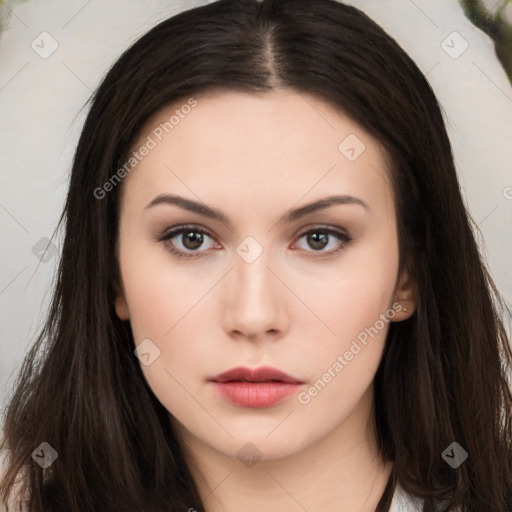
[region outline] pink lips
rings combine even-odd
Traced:
[[[303,382],[272,367],[264,366],[253,370],[243,367],[237,367],[208,379],[223,398],[235,405],[253,408],[264,408],[276,405],[285,399],[294,394]]]

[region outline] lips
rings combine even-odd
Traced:
[[[277,405],[296,393],[298,389],[304,382],[272,367],[264,366],[253,370],[242,367],[234,368],[208,379],[214,388],[223,399],[234,405],[249,408],[267,408]]]
[[[224,383],[234,381],[258,383],[269,382],[281,382],[293,384],[303,384],[303,382],[277,369],[267,366],[263,366],[255,369],[251,369],[243,367],[236,367],[213,377],[208,380],[215,382]]]

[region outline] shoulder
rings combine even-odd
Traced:
[[[411,496],[403,489],[399,483],[397,484],[389,510],[389,512],[423,512],[423,500],[420,498]],[[461,512],[460,508],[453,511],[454,512]],[[442,505],[447,505],[446,501],[439,504]]]

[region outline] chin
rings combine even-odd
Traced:
[[[315,442],[314,436],[307,436],[303,438],[298,437],[296,433],[286,432],[283,430],[280,434],[276,430],[269,435],[267,430],[263,431],[254,429],[246,429],[241,433],[232,432],[234,437],[227,443],[219,443],[218,439],[209,441],[210,446],[229,457],[241,459],[241,462],[249,461],[248,468],[253,461],[277,460],[286,458],[303,450]]]

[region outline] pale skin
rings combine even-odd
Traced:
[[[294,395],[278,405],[261,410],[230,404],[215,392],[207,378],[236,366],[257,367],[268,364],[304,381],[301,391],[308,391],[359,336],[395,304],[401,307],[390,321],[405,321],[415,310],[414,284],[406,273],[398,275],[399,258],[396,213],[383,150],[376,140],[332,105],[313,95],[282,89],[259,95],[237,92],[216,92],[196,96],[198,104],[150,151],[123,182],[118,252],[122,282],[115,306],[119,317],[130,322],[136,345],[149,338],[161,353],[149,366],[140,365],[151,388],[167,410],[181,442],[189,449],[204,480],[193,470],[207,512],[266,511],[374,512],[393,466],[378,459],[371,419],[374,405],[372,383],[382,355],[389,322],[305,405]],[[224,213],[231,225],[166,203],[146,207],[159,194],[172,194],[194,200]],[[366,203],[335,204],[289,222],[280,220],[287,211],[333,195],[352,196]],[[179,233],[165,243],[154,239],[171,228],[187,225],[206,230],[202,245]],[[147,124],[133,147],[138,148],[159,124],[168,120],[180,103],[161,110]],[[338,147],[349,134],[355,134],[366,147],[353,162]],[[263,252],[249,264],[236,248],[250,235]],[[331,234],[323,249],[313,234],[323,227],[347,233],[353,240],[345,244]],[[237,453],[249,442],[262,458],[249,467]],[[170,247],[199,256],[180,258],[169,252]]]

